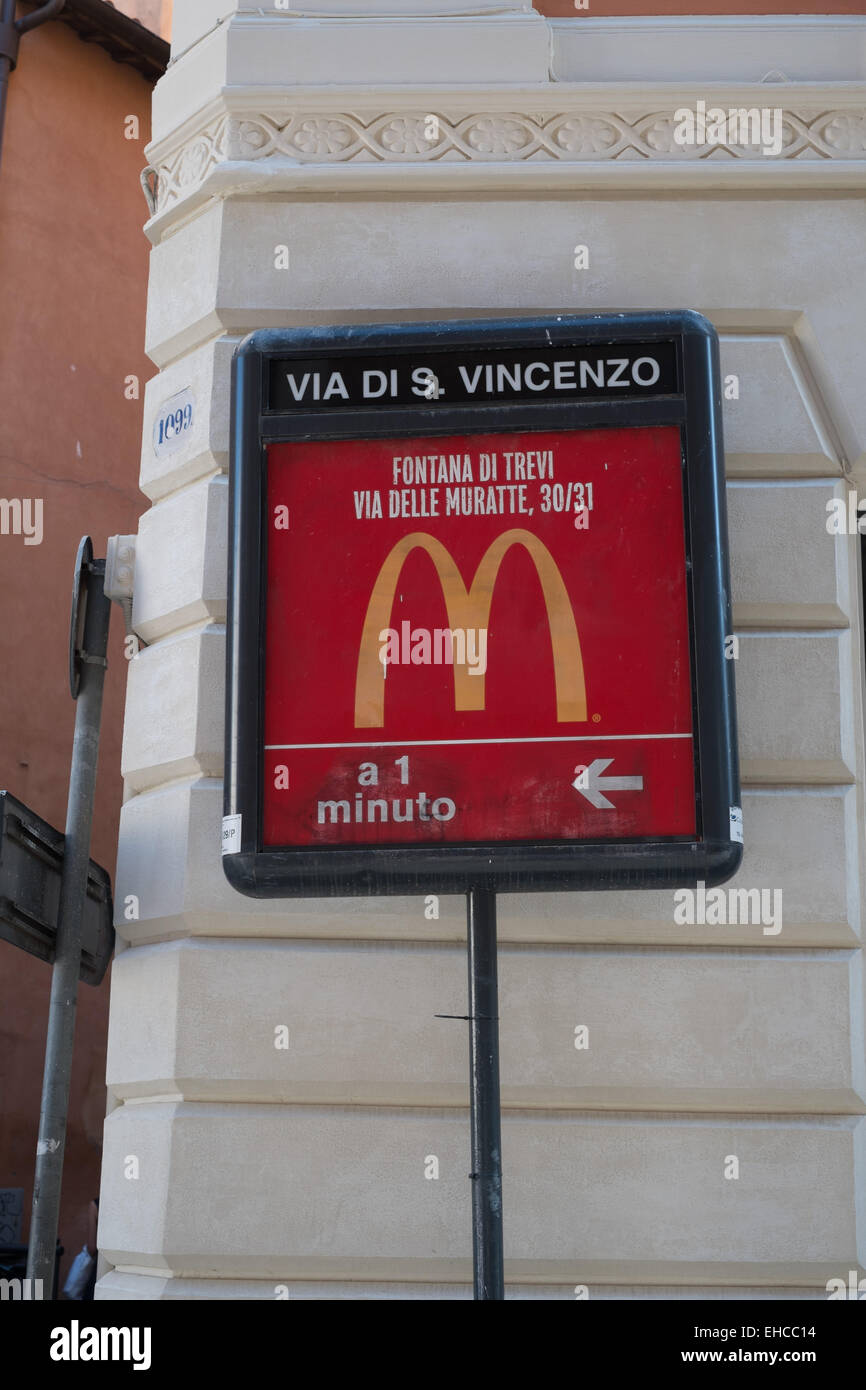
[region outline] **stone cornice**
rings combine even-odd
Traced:
[[[147,230],[154,240],[209,199],[231,193],[320,190],[383,193],[398,186],[402,191],[456,189],[469,195],[473,189],[597,187],[665,190],[822,188],[866,189],[866,93],[861,83],[818,86],[762,84],[745,87],[597,86],[562,84],[479,93],[436,88],[384,94],[342,88],[339,97],[324,89],[293,92],[227,89],[173,136],[150,148],[149,186],[152,217]],[[680,146],[673,139],[675,111],[694,107],[698,99],[726,110],[759,107],[781,110],[782,147],[777,154],[731,141]]]

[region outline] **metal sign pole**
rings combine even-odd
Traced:
[[[476,1300],[504,1300],[502,1193],[496,909],[496,892],[472,887],[467,896],[470,1054],[470,1097],[474,1295]]]
[[[93,562],[89,539],[79,549],[73,605],[73,647],[80,678],[72,687],[77,703],[69,789],[55,961],[53,965],[26,1277],[40,1281],[50,1299],[53,1283],[80,964],[83,911],[90,858],[91,829],[111,603],[103,591],[105,561]],[[83,624],[83,644],[74,639]]]

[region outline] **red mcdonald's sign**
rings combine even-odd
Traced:
[[[688,606],[685,579],[680,431],[663,426],[608,429],[274,444],[269,451],[265,704],[264,843],[274,845],[353,845],[693,835],[695,816]]]
[[[690,310],[623,315],[257,330],[240,344],[234,357],[223,864],[232,885],[258,897],[635,887],[724,882],[742,855],[732,663],[725,656],[731,626],[717,338],[710,323]]]

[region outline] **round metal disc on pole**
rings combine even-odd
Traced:
[[[74,569],[70,621],[69,648],[69,678],[70,690],[73,700],[77,700],[80,688],[88,589],[86,579],[93,556],[93,549],[90,536],[84,536],[79,545]]]

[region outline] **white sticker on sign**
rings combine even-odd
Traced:
[[[188,388],[167,400],[160,409],[154,422],[153,437],[153,448],[157,457],[169,455],[182,448],[190,436],[194,419],[194,400],[192,390]]]
[[[224,817],[222,823],[222,855],[240,852],[241,844],[241,834],[242,818],[240,814]]]
[[[741,808],[732,806],[730,809],[730,838],[732,842],[743,843],[743,831],[742,812]]]

